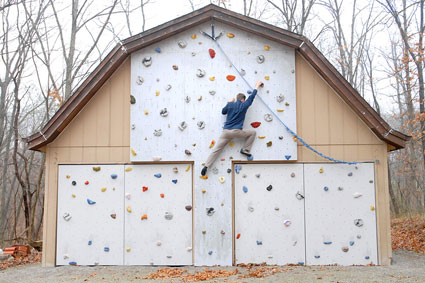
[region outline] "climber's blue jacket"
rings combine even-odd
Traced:
[[[226,106],[222,110],[222,114],[225,115],[227,114],[226,122],[224,124],[223,129],[242,129],[246,114],[247,110],[251,105],[257,93],[257,89],[254,89],[251,95],[243,102],[238,100],[234,102],[228,102]]]

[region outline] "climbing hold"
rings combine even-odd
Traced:
[[[185,48],[187,45],[186,41],[182,40],[180,41],[177,42],[177,43],[180,48]]]
[[[228,38],[233,38],[236,36],[232,33],[228,33],[226,34]]]
[[[374,206],[370,206],[370,210],[373,211],[375,210],[375,207]]]
[[[88,242],[88,245],[92,245],[92,241],[90,239]]]
[[[114,213],[109,215],[112,217],[110,218],[116,219],[116,214]]]
[[[136,80],[136,83],[139,85],[143,84],[144,80],[143,77],[139,76],[138,76]]]
[[[210,148],[214,147],[215,143],[215,140],[212,140],[209,146],[209,148]]]
[[[198,101],[201,101],[202,100],[202,96],[201,95],[198,99]]]
[[[130,252],[131,250],[130,246],[129,248],[128,246],[126,249],[126,252]]]
[[[74,194],[70,195],[74,198],[77,196]]]
[[[276,99],[278,103],[281,103],[284,99],[284,95],[281,94],[277,96]]]
[[[100,166],[96,167],[93,167],[93,169],[92,167],[93,171],[98,172],[102,169],[101,168]]]
[[[365,259],[368,260],[371,258],[369,256],[365,256]]]
[[[73,261],[72,261],[68,263],[70,264],[68,265],[76,266],[77,264],[77,262]]]
[[[197,69],[196,75],[201,78],[202,77],[204,77],[206,73],[205,72],[203,69]]]
[[[279,138],[278,136],[279,140],[283,140],[283,136],[279,136]]]
[[[270,46],[266,45],[264,46],[264,50],[269,51],[270,50]]]
[[[343,187],[338,187],[338,189],[339,191],[343,191]]]
[[[353,176],[353,174],[354,173],[350,172],[347,174],[349,177]]]
[[[208,178],[208,176],[202,176],[201,174],[200,178],[204,180],[207,180]]]
[[[243,173],[242,178],[246,178],[247,176],[248,175],[244,174]]]
[[[260,178],[261,174],[256,174],[254,175],[258,178]]]
[[[130,200],[131,198],[131,194],[130,193],[126,193],[125,195],[126,199]]]
[[[131,147],[131,152],[133,156],[136,156],[137,155],[136,151],[132,148]]]
[[[90,205],[92,205],[96,203],[96,202],[89,199],[87,199],[87,203]]]
[[[127,205],[126,209],[128,213],[131,213],[132,211],[131,207],[128,205]]]
[[[152,57],[146,57],[142,60],[142,64],[146,67],[147,67],[151,66],[152,62]]]
[[[275,207],[275,209],[274,207],[275,211],[279,211],[279,207]]]
[[[239,232],[236,237],[236,239],[239,239],[241,235]]]
[[[227,170],[227,173],[231,173],[232,171],[229,167]]]
[[[182,121],[178,126],[178,127],[182,132],[185,128],[186,130],[187,125],[188,124],[184,121]]]
[[[283,224],[287,227],[288,227],[293,223],[289,220],[284,220]]]
[[[165,212],[165,215],[164,216],[166,220],[171,220],[173,218],[173,214],[170,212]]]
[[[361,239],[361,235],[359,234],[355,237],[357,237],[357,239]]]
[[[67,212],[63,214],[63,217],[65,221],[68,221],[73,217],[68,213]]]
[[[267,186],[266,190],[269,191],[271,191],[273,187],[274,186],[270,185],[268,186]]]
[[[176,179],[174,179],[171,181],[175,184],[177,184],[178,180]]]
[[[171,255],[167,255],[167,258],[172,258],[172,256]]]
[[[191,166],[189,164],[188,167],[184,170],[187,172],[190,170]]]
[[[228,81],[232,81],[235,80],[236,77],[233,75],[230,75],[226,76],[226,78]]]
[[[212,90],[211,91],[210,89],[209,94],[213,96],[214,95],[216,94],[216,91]]]
[[[160,161],[162,158],[163,157],[157,156],[153,156],[152,159],[154,161]]]
[[[328,191],[330,189],[326,186],[325,185],[323,189],[325,190],[323,191]]]
[[[195,35],[194,33],[191,37],[192,39],[196,39],[197,37],[196,33]]]
[[[290,176],[293,178],[296,176],[294,172],[292,172]]]
[[[188,96],[185,97],[185,102],[188,103],[190,102],[191,98]]]
[[[211,58],[214,58],[216,54],[216,53],[213,49],[209,49],[209,54]]]
[[[320,258],[320,255],[316,255],[314,256],[316,259]]]
[[[332,243],[332,241],[324,241],[323,243],[326,245],[331,245]]]
[[[211,255],[212,255],[213,251],[208,251],[208,254]]]
[[[136,127],[135,124],[131,124],[131,129],[134,130],[135,130]]]
[[[220,183],[224,183],[225,182],[225,178],[223,177],[219,177],[219,179]]]
[[[173,172],[177,174],[178,172],[178,167],[173,167]]]
[[[185,205],[185,209],[188,211],[191,211],[192,210],[192,206],[191,205],[187,205],[186,207]]]
[[[164,194],[162,192],[160,195],[161,198],[164,198]]]
[[[203,229],[202,234],[204,234],[205,236],[206,232],[205,229],[204,231]]]
[[[142,189],[143,192],[146,192],[149,188],[147,186],[143,186]]]
[[[173,87],[169,84],[165,87],[166,91],[168,91]]]
[[[206,211],[208,212],[206,212],[208,216],[212,216],[215,212],[214,208],[212,207],[208,208],[206,208]]]
[[[145,115],[148,115],[149,113],[149,111],[145,109],[144,112]]]
[[[111,178],[113,179],[117,179],[118,175],[116,174],[111,174]]]
[[[373,180],[370,180],[369,183],[373,183]]]
[[[160,173],[158,173],[153,175],[157,178],[161,178],[162,176],[162,174]]]
[[[158,240],[156,243],[157,246],[161,246],[162,245],[161,241]]]
[[[165,117],[168,116],[168,112],[167,108],[164,108],[160,110],[160,115],[161,117]]]
[[[362,194],[358,192],[354,192],[356,193],[353,193],[353,197],[356,198],[358,198],[362,196]]]
[[[271,147],[272,145],[272,141],[270,141],[266,143],[267,147]]]
[[[284,112],[284,109],[277,109],[277,112]]]
[[[101,188],[101,192],[105,192],[107,189],[108,188],[105,187]]]
[[[344,252],[348,252],[349,250],[349,248],[347,247],[342,247],[342,251]]]
[[[159,90],[156,90],[155,93],[156,96],[159,96],[160,92]]]
[[[245,186],[243,186],[243,192],[246,193],[248,192],[248,188]]]
[[[160,129],[155,129],[153,134],[155,135],[153,136],[161,136],[162,134],[162,130]]]
[[[222,229],[220,233],[223,235],[225,235],[225,231],[223,230]]]
[[[299,201],[300,200],[304,199],[304,195],[300,192],[299,191],[296,193],[296,197]]]
[[[319,172],[319,173],[323,173],[324,171],[323,167],[320,167]]]
[[[178,70],[179,69],[177,65],[174,65],[172,66],[173,70]]]
[[[247,93],[250,94],[253,92],[251,90],[247,90]]]
[[[262,245],[262,241],[257,241],[259,240],[256,241],[257,245]]]
[[[353,246],[355,242],[354,241],[350,241],[349,244],[351,246]]]
[[[89,183],[89,181],[85,181],[85,185],[88,185]]]
[[[108,247],[104,247],[104,252],[109,252],[110,250],[110,248]]]
[[[186,248],[188,252],[191,252],[192,251],[192,247],[188,247]]]
[[[141,220],[144,221],[142,220],[147,220],[148,218],[146,214],[145,214],[141,216]]]
[[[211,81],[214,81],[215,80],[215,76],[211,76],[213,77],[209,77],[210,82]]]
[[[156,47],[155,50],[155,52],[160,53],[161,53],[161,51],[160,47]]]
[[[269,80],[270,78],[270,76],[266,75],[264,78],[265,80]]]
[[[364,223],[362,219],[355,219],[354,222],[355,226],[360,227],[362,227]]]
[[[261,64],[264,63],[265,59],[266,58],[262,55],[258,55],[256,59],[257,63]]]
[[[240,172],[240,170],[243,168],[239,165],[236,165],[235,167],[235,171],[238,175]]]
[[[196,52],[192,52],[191,54],[192,56],[196,56]]]
[[[264,116],[264,120],[267,122],[271,122],[273,120],[273,116],[270,114],[265,114]]]
[[[211,169],[214,174],[218,174],[218,168],[216,167],[214,167]]]
[[[220,161],[225,161],[225,158],[221,158]]]
[[[251,125],[253,128],[258,128],[261,124],[261,122],[252,122]]]
[[[205,127],[205,122],[203,121],[198,121],[197,125],[198,127],[198,129],[204,129]]]
[[[66,175],[66,178],[69,179],[70,177],[70,175]]]
[[[251,212],[255,211],[253,210],[255,209],[251,206],[248,206],[248,210]]]

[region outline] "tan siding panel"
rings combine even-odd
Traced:
[[[110,133],[111,135],[110,139],[111,141],[110,146],[122,146],[124,142],[124,127],[129,127],[129,123],[125,125],[123,124],[128,121],[124,120],[125,112],[129,112],[130,108],[125,108],[124,96],[128,101],[130,100],[129,93],[124,93],[125,81],[127,79],[131,79],[126,77],[125,69],[130,67],[129,60],[127,60],[116,72],[114,76],[110,79],[111,85],[111,129]]]
[[[320,144],[329,144],[330,140],[329,139],[329,113],[328,88],[327,84],[319,77],[316,76],[314,83],[314,102],[315,112],[314,110],[315,115],[314,119],[315,131],[315,143]]]
[[[101,88],[99,94],[98,92],[96,96],[98,100],[96,104],[96,119],[97,123],[96,134],[96,146],[109,146],[110,142],[109,143],[110,135],[110,119],[111,115],[110,110],[111,112],[110,103],[110,82],[109,82]]]
[[[330,137],[330,144],[344,144],[344,135],[343,137],[344,129],[343,119],[344,115],[344,103],[336,94],[333,90],[329,88],[328,90],[329,96],[329,117],[330,121],[329,125]]]

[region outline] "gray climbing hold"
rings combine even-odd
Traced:
[[[76,186],[77,182],[76,184],[76,181],[72,181],[71,185],[72,184],[74,186]]]
[[[243,68],[242,70],[241,68],[240,73],[242,76],[246,75],[246,72]]]
[[[153,135],[156,136],[161,136],[162,134],[162,130],[160,129],[155,129]]]
[[[214,208],[212,207],[208,208],[206,208],[207,214],[208,216],[212,216],[215,212]]]
[[[279,207],[275,207],[274,209],[275,211],[279,211],[280,210]]]
[[[354,192],[356,193],[353,193],[353,197],[356,198],[358,198],[362,196],[362,194],[358,192]]]
[[[130,102],[131,104],[135,104],[136,102],[136,100],[134,96],[132,95],[130,95]]]
[[[131,127],[132,130],[135,130],[136,127],[135,124],[132,124]]]
[[[161,241],[158,240],[156,243],[157,246],[161,246],[162,245]]]
[[[304,198],[304,197],[301,192],[298,191],[296,194],[296,198],[299,200],[305,199]]]
[[[262,177],[261,176],[261,174],[260,175],[259,173],[254,175],[258,178]]]
[[[257,245],[262,245],[262,241],[257,241],[259,240],[256,241]]]
[[[69,259],[69,255],[68,254],[64,254],[63,257],[64,260]]]
[[[224,235],[225,235],[225,231],[223,230],[221,230],[221,234]]]
[[[188,247],[186,248],[188,252],[191,252],[192,251],[192,247]]]
[[[167,258],[172,258],[172,256],[171,255],[167,255]]]
[[[359,234],[355,237],[357,237],[357,239],[361,239],[361,235]]]
[[[349,177],[353,176],[353,174],[354,173],[350,172],[347,174]]]
[[[264,116],[264,120],[267,122],[271,122],[273,120],[273,116],[270,114],[265,114]]]
[[[130,193],[126,193],[125,195],[126,199],[130,200],[131,198],[131,194]]]
[[[276,97],[276,101],[279,103],[283,102],[285,98],[284,95],[280,94]]]
[[[170,212],[165,212],[165,215],[164,216],[166,220],[171,220],[173,218],[173,214]]]
[[[248,209],[250,212],[253,212],[254,210],[255,209],[251,206],[249,206]]]
[[[185,102],[188,103],[191,101],[191,98],[188,96],[185,97]]]
[[[342,251],[344,252],[348,252],[349,251],[349,247],[342,247]]]
[[[362,219],[355,219],[354,222],[355,226],[360,227],[362,227],[364,223]]]
[[[187,45],[186,41],[182,40],[180,41],[177,42],[177,43],[180,48],[185,48]]]
[[[210,90],[209,93],[211,95],[215,95],[216,93],[216,91],[212,90]]]
[[[168,91],[173,87],[169,84],[165,87],[166,91]]]
[[[214,174],[218,174],[218,172],[219,172],[217,167],[213,167],[211,170]]]
[[[267,186],[266,190],[269,191],[271,191],[273,187],[274,186],[270,185],[268,186]]]
[[[147,67],[151,66],[152,62],[152,57],[145,57],[142,61],[143,65],[146,67]]]
[[[247,178],[247,176],[248,175],[244,174],[243,173],[242,178]]]
[[[184,121],[182,121],[178,126],[178,127],[182,132],[185,128],[186,130],[187,125],[188,124]]]
[[[73,217],[68,213],[67,212],[63,214],[63,217],[65,221],[68,221]]]
[[[196,52],[192,52],[191,54],[192,56],[196,56]]]
[[[178,172],[178,167],[174,167],[173,170],[173,172],[177,174],[179,171]]]
[[[248,188],[245,186],[243,186],[243,192],[246,193],[248,192]]]
[[[139,85],[143,84],[144,80],[143,77],[139,76],[138,76],[136,80],[136,83]]]
[[[204,129],[205,127],[205,122],[203,121],[198,121],[197,125],[198,127],[198,129]]]
[[[160,110],[160,116],[163,117],[167,117],[168,116],[168,112],[167,108],[164,108]]]
[[[231,173],[232,171],[229,167],[227,170],[227,173]]]
[[[279,136],[279,140],[283,140],[283,136]]]
[[[343,191],[343,187],[338,187],[338,189],[339,191]]]
[[[257,63],[261,64],[265,61],[265,57],[262,55],[258,55],[256,59]]]
[[[200,69],[197,69],[196,75],[198,76],[196,77],[200,77],[200,78],[205,76],[205,74],[206,74],[204,70]]]

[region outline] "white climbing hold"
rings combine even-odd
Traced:
[[[264,116],[264,120],[267,122],[271,122],[273,120],[273,116],[270,114],[265,114]]]
[[[168,91],[173,87],[169,84],[165,87],[166,91]]]
[[[170,212],[165,212],[165,215],[164,216],[166,220],[171,220],[173,218],[173,214]]]
[[[243,69],[241,69],[240,72],[241,75],[244,76],[246,75],[246,71]]]
[[[216,93],[216,91],[212,90],[210,90],[209,93],[211,95],[215,95]]]
[[[152,159],[154,161],[159,161],[163,158],[160,156],[153,156]]]
[[[65,221],[68,221],[73,217],[68,213],[67,212],[63,214],[63,217]]]
[[[284,101],[284,95],[281,94],[277,96],[276,99],[278,103],[280,103]]]
[[[220,183],[224,183],[225,182],[225,178],[223,177],[219,177],[219,179]]]
[[[64,260],[69,259],[69,255],[68,254],[64,254],[63,257]]]
[[[188,103],[191,101],[191,98],[188,96],[185,97],[185,102]]]
[[[248,209],[250,212],[253,212],[254,210],[255,209],[251,206],[249,206]]]
[[[223,230],[221,230],[221,234],[224,235],[225,235],[225,231]]]
[[[188,124],[184,121],[182,121],[178,126],[178,127],[182,132],[185,128],[186,130],[187,125]]]
[[[283,224],[287,227],[288,227],[293,223],[289,220],[284,220]]]
[[[152,57],[145,57],[142,61],[143,65],[146,67],[147,67],[151,66],[152,62]]]
[[[153,134],[155,135],[153,136],[161,136],[162,134],[162,130],[160,129],[155,129]]]
[[[188,247],[186,248],[188,252],[191,252],[192,251],[192,247]]]
[[[187,45],[186,41],[182,40],[180,41],[177,42],[177,43],[180,48],[185,48]]]
[[[167,117],[168,116],[168,112],[167,108],[164,108],[160,110],[160,116],[163,117]]]
[[[144,80],[143,77],[139,76],[138,76],[136,80],[136,83],[139,85],[143,84]]]
[[[203,121],[198,121],[197,125],[198,127],[198,129],[204,129],[205,127],[205,122]]]
[[[178,167],[174,167],[173,170],[173,172],[177,174],[178,172]]]
[[[212,207],[208,208],[206,208],[207,214],[208,216],[212,216],[215,212],[214,208]]]
[[[126,193],[125,196],[127,200],[130,200],[131,198],[131,194],[130,193]]]
[[[362,196],[362,194],[358,192],[354,192],[356,193],[353,193],[353,197],[356,198],[358,198]]]
[[[135,124],[132,124],[131,127],[132,130],[135,130],[136,127]]]
[[[261,64],[265,61],[265,57],[262,55],[258,55],[256,59],[257,63]]]
[[[206,74],[204,70],[200,69],[197,69],[196,75],[198,76],[196,77],[200,77],[200,78],[205,76],[205,74]]]
[[[362,219],[356,219],[355,218],[354,223],[357,227],[362,227],[363,225],[364,224]]]
[[[304,195],[302,195],[302,193],[298,191],[296,194],[296,198],[299,200],[300,200],[304,199]]]
[[[218,168],[216,167],[214,167],[211,169],[214,174],[218,174]]]

